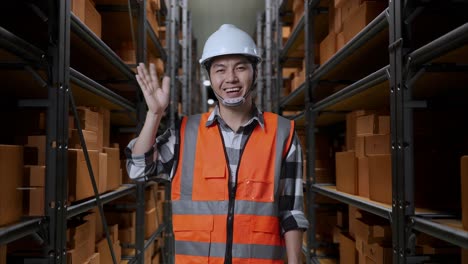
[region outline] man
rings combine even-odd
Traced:
[[[200,64],[207,72],[219,103],[212,112],[183,118],[177,129],[168,131],[156,139],[159,123],[169,101],[169,79],[165,76],[160,88],[153,64],[148,71],[142,63],[138,67],[137,80],[143,92],[148,108],[145,123],[138,138],[132,140],[127,148],[127,168],[132,179],[147,179],[153,177],[172,181],[173,226],[175,241],[175,263],[284,263],[284,249],[286,248],[288,264],[301,263],[302,233],[309,225],[303,213],[302,171],[302,151],[294,129],[294,123],[273,113],[263,113],[254,105],[251,92],[254,88],[258,64],[261,60],[254,42],[248,34],[232,25],[223,25],[206,40]]]

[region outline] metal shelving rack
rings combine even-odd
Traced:
[[[42,50],[0,25],[0,52],[8,60],[1,68],[12,69],[32,76],[38,87],[34,92],[33,99],[20,100],[22,106],[47,107],[47,125],[46,132],[47,149],[45,207],[45,217],[26,217],[19,222],[0,228],[0,244],[7,244],[28,235],[38,235],[45,241],[47,254],[35,260],[39,263],[66,263],[66,224],[68,219],[98,206],[102,214],[102,205],[129,194],[137,195],[137,210],[136,255],[129,263],[143,263],[143,252],[165,229],[166,225],[162,224],[148,240],[144,241],[144,191],[146,184],[126,184],[117,189],[73,205],[67,207],[67,186],[68,114],[69,110],[75,110],[75,102],[105,106],[111,110],[112,119],[119,126],[135,126],[145,112],[140,102],[134,103],[138,97],[128,99],[118,94],[119,86],[133,87],[138,91],[133,71],[100,39],[70,11],[70,0],[67,1],[42,1],[35,4],[18,3],[23,8],[30,8],[42,21],[41,40],[32,39],[42,45]],[[137,52],[138,61],[146,62],[147,42],[154,46],[163,61],[168,61],[167,52],[146,19],[146,1],[139,1],[135,9],[129,0],[127,10],[132,18],[136,9],[138,22]],[[77,54],[99,58],[92,63],[97,63],[98,72],[104,72],[109,79],[100,79],[101,76],[93,75],[91,70],[81,67],[86,73],[70,67],[70,58]],[[21,12],[14,3],[11,7],[11,12]],[[161,0],[163,16],[167,13],[165,3]],[[21,87],[21,94],[29,94],[28,88]],[[103,10],[110,10],[113,6],[102,6]],[[92,176],[92,169],[88,159],[88,169]],[[105,231],[109,237],[105,223],[103,222]]]
[[[468,231],[461,229],[461,222],[450,215],[445,215],[414,209],[413,142],[412,109],[427,107],[426,101],[416,101],[412,99],[415,92],[424,93],[422,86],[416,82],[426,74],[432,71],[433,64],[448,62],[456,64],[448,66],[465,73],[462,83],[466,84],[466,69],[468,49],[468,26],[467,21],[443,35],[418,48],[412,50],[408,47],[412,40],[409,35],[408,28],[412,21],[421,11],[421,6],[430,5],[432,1],[425,3],[418,1],[389,1],[388,7],[323,65],[315,65],[314,44],[327,34],[323,26],[328,2],[323,0],[304,0],[304,15],[296,26],[282,49],[279,47],[272,52],[280,54],[280,65],[294,67],[294,60],[288,55],[297,43],[303,40],[305,48],[306,81],[290,94],[280,99],[279,113],[284,110],[302,111],[290,118],[306,130],[307,181],[305,185],[306,212],[311,225],[308,231],[307,245],[302,247],[308,263],[319,263],[316,250],[320,242],[315,239],[316,222],[315,217],[316,206],[315,196],[319,194],[356,207],[389,220],[392,226],[394,263],[417,263],[429,258],[425,256],[416,256],[414,246],[414,232],[422,232],[461,247],[468,248]],[[333,184],[319,184],[315,182],[315,132],[321,127],[332,125],[344,121],[344,113],[358,109],[372,109],[382,105],[388,106],[390,110],[392,138],[392,153],[393,205],[380,204],[361,197],[337,191]],[[335,80],[347,86],[338,91],[323,95],[322,85],[326,86],[327,80]],[[277,1],[281,19],[287,16],[286,6],[288,1]],[[370,54],[374,55],[376,50],[384,56],[363,64],[363,58],[368,58]],[[264,22],[259,15],[257,19],[257,34],[267,34],[259,30],[263,28],[259,24]],[[266,19],[264,28],[268,29],[274,27],[275,21]],[[265,83],[273,82],[267,78],[275,79],[274,75],[265,75]],[[361,63],[359,69],[350,69],[350,65]],[[275,5],[270,1],[266,1],[266,10]],[[276,41],[271,36],[265,42]],[[375,100],[363,100],[371,97]],[[273,89],[267,85],[266,89]]]

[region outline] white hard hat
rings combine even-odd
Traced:
[[[261,58],[258,52],[256,45],[251,37],[245,32],[241,30],[235,26],[231,24],[223,24],[220,28],[211,35],[207,40],[204,47],[202,56],[199,62],[202,65],[210,59],[217,56],[233,54],[239,54],[249,56],[255,58],[257,61],[257,63],[261,61]]]

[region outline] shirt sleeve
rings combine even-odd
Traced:
[[[303,156],[301,146],[296,133],[294,133],[293,141],[284,161],[283,164],[279,187],[280,194],[279,199],[279,210],[282,233],[292,230],[306,230],[309,225],[308,221],[304,213],[303,182]]]
[[[125,150],[127,160],[126,162],[126,166],[129,177],[133,180],[140,181],[155,180],[170,181],[175,171],[176,157],[175,153],[178,148],[177,132],[172,129],[168,129],[166,132],[157,138],[155,144],[145,154],[137,155],[133,154],[132,151],[137,138],[133,139],[128,145]]]

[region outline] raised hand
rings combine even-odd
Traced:
[[[155,65],[151,63],[149,66],[149,72],[144,64],[140,63],[137,67],[137,73],[136,78],[139,85],[143,93],[149,112],[160,115],[163,114],[169,103],[170,89],[170,79],[168,76],[164,76],[162,83],[162,87],[160,86],[155,69]]]

